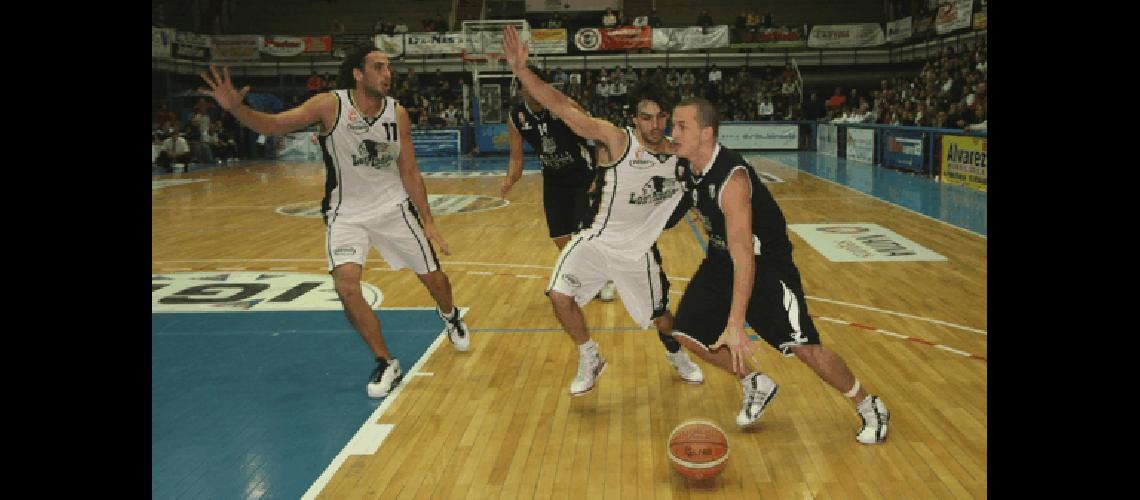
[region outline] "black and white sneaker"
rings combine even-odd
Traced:
[[[570,394],[573,396],[581,396],[587,394],[594,388],[597,379],[604,371],[606,363],[603,357],[595,351],[594,353],[579,356],[578,370],[576,376],[572,381],[570,388]]]
[[[450,318],[442,314],[437,305],[437,312],[444,323],[444,331],[455,349],[460,352],[465,352],[469,349],[470,343],[470,339],[468,330],[462,319],[462,314],[459,307],[453,305],[453,312]]]
[[[392,389],[402,380],[404,374],[401,370],[397,359],[387,360],[381,359],[370,376],[367,386],[367,393],[370,398],[381,398],[387,396]]]
[[[856,437],[857,441],[864,444],[876,444],[882,442],[887,436],[890,413],[886,408],[879,397],[874,395],[868,395],[863,402],[858,405],[857,409],[862,420],[863,424],[859,432]]]
[[[741,380],[743,392],[743,406],[736,418],[737,426],[744,427],[752,425],[758,420],[778,390],[778,386],[771,378],[766,375],[753,372]]]

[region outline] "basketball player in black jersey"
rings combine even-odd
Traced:
[[[739,377],[744,391],[743,407],[737,417],[737,425],[744,427],[756,422],[777,391],[777,384],[767,375],[747,371],[744,356],[754,353],[743,328],[746,320],[763,339],[786,356],[795,355],[827,383],[853,400],[864,424],[855,437],[862,444],[876,444],[885,440],[890,415],[880,397],[867,394],[841,357],[820,344],[819,335],[807,310],[799,274],[792,257],[792,245],[787,236],[785,217],[768,190],[745,160],[737,153],[717,143],[718,117],[715,106],[704,98],[685,98],[673,111],[673,136],[680,156],[690,161],[678,164],[678,177],[684,186],[686,202],[698,210],[709,237],[709,250],[682,296],[673,325],[673,336],[701,358]],[[725,300],[725,293],[731,293],[731,301]]]
[[[549,236],[561,251],[572,235],[588,222],[592,204],[589,193],[595,174],[594,149],[587,141],[570,130],[566,123],[531,96],[524,87],[519,86],[520,101],[510,109],[508,125],[510,148],[508,173],[500,188],[503,198],[523,174],[523,141],[528,142],[538,156],[543,169],[543,202]],[[614,284],[609,280],[597,296],[608,303],[614,299]],[[530,64],[529,69],[543,81],[547,81],[545,72]],[[571,103],[580,111],[585,112],[577,103]]]

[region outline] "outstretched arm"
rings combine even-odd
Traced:
[[[595,139],[604,144],[609,151],[623,151],[625,147],[625,132],[607,121],[590,117],[568,97],[550,85],[544,82],[526,67],[528,52],[527,46],[520,41],[517,32],[513,26],[506,26],[504,30],[504,55],[510,67],[528,93],[565,122],[575,134],[587,139]]]
[[[308,126],[319,121],[327,128],[331,126],[336,112],[336,99],[331,93],[324,93],[311,97],[299,106],[277,114],[269,114],[256,111],[241,102],[251,87],[247,86],[238,91],[233,85],[228,67],[224,66],[221,75],[211,63],[209,76],[205,71],[200,73],[201,78],[209,85],[210,90],[198,89],[212,96],[223,109],[233,114],[236,119],[247,127],[261,134],[279,136]]]

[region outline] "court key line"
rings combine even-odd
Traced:
[[[975,328],[942,320],[913,315],[906,313],[878,308],[871,306],[853,303],[811,295],[804,295],[809,299],[881,313],[926,322],[988,336],[987,330]],[[173,260],[153,261],[151,264],[174,263],[269,262],[317,262],[326,263],[327,259],[200,259],[198,260]],[[445,260],[440,263],[455,265],[471,265],[497,267],[518,267],[551,270],[552,266],[546,266],[526,264],[510,264]],[[528,274],[500,273],[481,271],[457,270],[453,272],[462,272],[475,275],[511,276],[527,279],[545,279],[549,277]],[[192,271],[192,268],[178,267],[162,267],[161,272],[181,272]],[[376,266],[365,270],[371,271],[388,272],[396,271],[390,268]],[[690,278],[668,276],[669,281],[690,282]],[[319,273],[327,273],[327,269],[324,267],[314,268]],[[199,270],[203,272],[212,272],[223,268]],[[269,270],[285,270],[280,268],[269,268]],[[297,269],[293,270],[302,271],[307,269]],[[252,272],[258,269],[247,269]]]

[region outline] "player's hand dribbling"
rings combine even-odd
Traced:
[[[729,325],[716,342],[711,346],[711,350],[716,350],[724,346],[728,347],[732,357],[732,361],[733,371],[739,376],[745,375],[748,371],[744,356],[747,355],[754,358],[754,354],[751,343],[744,331],[743,327],[734,325]]]
[[[228,66],[223,66],[223,72],[220,76],[215,66],[212,63],[209,67],[212,78],[205,72],[200,72],[201,78],[209,85],[210,89],[198,88],[200,92],[210,95],[215,99],[224,110],[230,111],[235,107],[241,104],[245,94],[251,89],[248,85],[237,91],[232,83]]]

